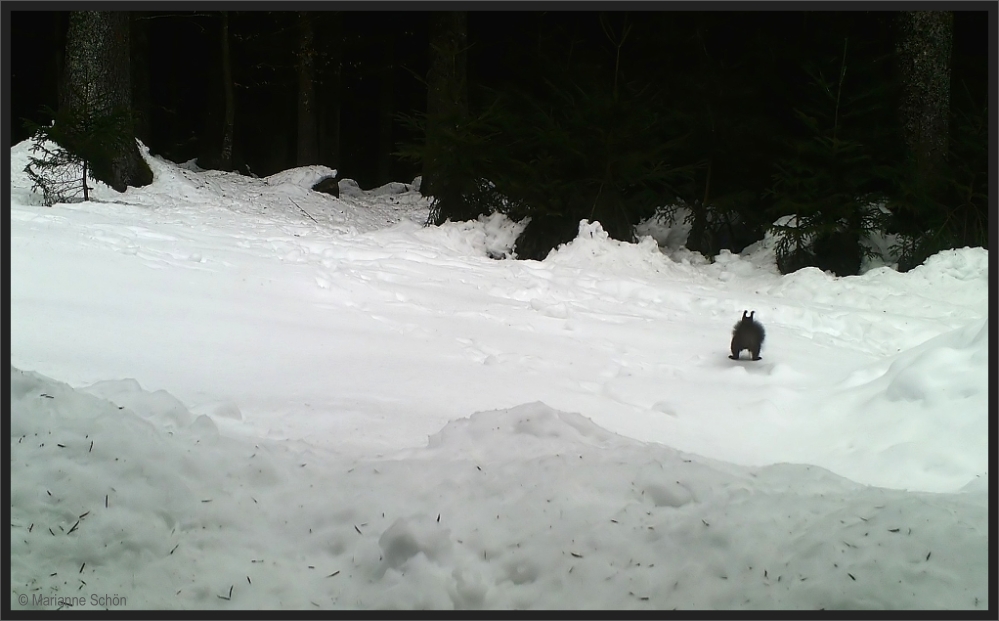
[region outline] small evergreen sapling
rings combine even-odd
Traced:
[[[34,124],[27,120],[25,124],[32,133],[31,155],[24,171],[32,182],[32,192],[41,191],[44,206],[51,206],[57,203],[87,201],[92,186],[88,185],[89,169],[88,162],[83,158],[64,146],[71,141],[62,135],[65,128],[73,123],[67,123],[67,115],[63,115],[48,126]]]
[[[91,181],[95,179],[111,178],[112,154],[131,133],[127,131],[128,115],[126,111],[97,112],[87,104],[92,98],[80,96],[80,107],[55,111],[46,107],[42,111],[54,121],[46,126],[25,119],[24,124],[32,135],[31,155],[25,171],[32,183],[32,191],[41,190],[44,205],[49,206],[59,202],[77,202],[90,200]]]

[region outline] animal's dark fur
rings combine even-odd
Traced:
[[[731,345],[731,359],[738,360],[741,350],[749,350],[754,361],[760,360],[760,350],[765,337],[765,331],[762,325],[754,319],[755,311],[748,313],[744,311],[742,318],[734,327]]]

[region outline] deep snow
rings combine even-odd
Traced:
[[[810,268],[782,278],[772,263],[772,239],[710,262],[679,247],[683,230],[648,223],[638,244],[610,241],[597,223],[581,223],[579,237],[541,261],[491,260],[510,251],[518,227],[501,216],[424,228],[428,205],[409,184],[393,184],[367,193],[343,183],[340,200],[307,189],[331,170],[308,166],[258,180],[149,158],[156,182],[121,194],[98,187],[96,202],[41,207],[23,172],[29,144],[11,149],[11,595],[14,608],[426,608],[757,608],[988,608],[988,253],[980,248],[944,252],[905,275],[883,266],[856,277],[836,278]],[[748,308],[768,329],[760,362],[727,359],[731,326]]]

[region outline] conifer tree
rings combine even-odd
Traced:
[[[460,203],[463,190],[456,188],[463,183],[447,166],[441,155],[448,150],[448,136],[468,118],[467,49],[467,11],[433,12],[430,22],[430,66],[427,76],[427,113],[425,119],[426,156],[423,160],[423,172],[420,192],[425,196],[437,196],[437,216],[433,219],[438,223],[449,217],[460,220],[463,209]]]
[[[881,226],[880,212],[872,206],[884,194],[878,194],[886,171],[873,153],[869,141],[878,139],[867,133],[868,140],[860,139],[870,125],[870,119],[883,109],[887,100],[877,87],[851,84],[848,74],[849,39],[844,39],[839,62],[807,69],[811,96],[794,111],[802,130],[801,136],[788,140],[788,154],[778,162],[771,193],[775,199],[774,215],[783,217],[769,228],[778,241],[775,250],[778,269],[785,274],[810,265],[842,276],[858,274],[865,249],[860,242],[867,234]]]
[[[61,91],[60,109],[65,112],[63,118],[68,122],[89,118],[118,123],[113,127],[103,127],[102,132],[110,132],[115,135],[90,144],[107,150],[90,152],[86,157],[94,177],[122,193],[128,186],[141,186],[152,182],[152,173],[140,154],[134,136],[131,115],[131,96],[129,62],[129,18],[127,13],[110,11],[72,11],[69,17],[65,62],[65,86]],[[76,131],[67,129],[70,135]]]

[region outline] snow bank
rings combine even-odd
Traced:
[[[910,493],[860,486],[816,467],[785,465],[747,469],[616,436],[577,414],[557,411],[539,403],[478,414],[446,424],[423,448],[380,459],[352,460],[321,451],[295,451],[276,443],[221,438],[208,417],[188,414],[186,426],[160,416],[176,404],[129,381],[92,387],[90,395],[36,374],[11,368],[11,588],[15,608],[51,609],[69,601],[74,609],[113,608],[219,609],[616,609],[913,609],[988,608],[988,500],[985,491],[940,495]],[[113,605],[95,603],[94,595],[118,597]]]
[[[990,436],[982,431],[990,426],[988,320],[982,320],[934,338],[889,360],[856,370],[843,380],[835,395],[817,407],[810,419],[802,422],[824,430],[830,440],[827,446],[810,457],[811,463],[822,464],[832,453],[852,455],[852,459],[837,467],[837,471],[851,479],[862,475],[868,482],[895,488],[910,488],[914,477],[918,477],[922,489],[951,490],[959,488],[958,481],[988,462]],[[966,485],[987,481],[988,473],[978,473]]]

